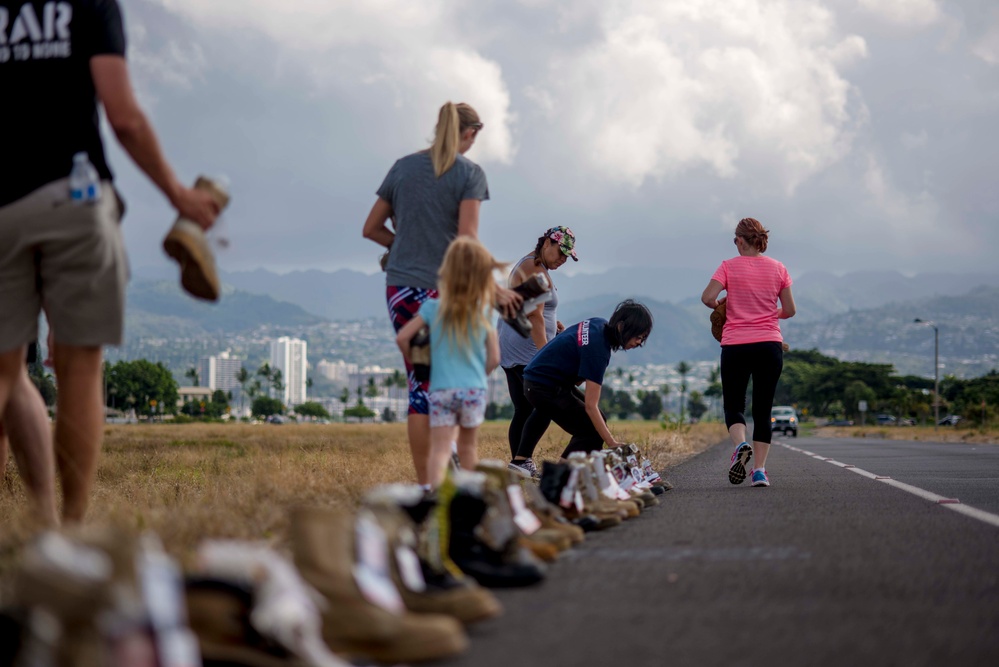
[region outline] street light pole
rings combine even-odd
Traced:
[[[939,345],[938,328],[934,323],[933,327],[934,331],[934,369],[935,373],[934,396],[934,409],[935,429],[939,429],[939,406],[940,402],[939,389],[939,363],[938,359]]]
[[[934,333],[934,430],[938,429],[939,425],[939,331],[935,323],[917,318],[913,322],[926,324],[933,327]]]

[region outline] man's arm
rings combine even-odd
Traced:
[[[91,73],[97,95],[104,107],[108,120],[120,143],[136,164],[156,185],[180,214],[207,229],[212,226],[219,212],[219,207],[209,193],[184,186],[179,182],[162,152],[156,134],[135,97],[125,59],[118,55],[97,55],[90,59]]]

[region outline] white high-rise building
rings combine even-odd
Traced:
[[[228,350],[216,356],[203,357],[199,364],[199,382],[201,386],[215,390],[229,391],[240,386],[236,375],[242,367],[242,360],[231,358]]]
[[[283,390],[279,398],[287,407],[293,407],[306,402],[307,354],[307,343],[299,338],[281,337],[270,343],[270,367],[281,371]]]
[[[351,375],[358,373],[358,365],[339,360],[332,362],[322,359],[316,366],[316,371],[326,378],[335,382],[343,383],[347,383]]]

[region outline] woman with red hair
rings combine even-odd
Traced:
[[[768,246],[769,231],[754,218],[745,218],[737,224],[734,241],[739,255],[721,263],[702,294],[702,303],[715,310],[721,303],[727,304],[721,342],[721,376],[726,424],[734,447],[729,470],[729,482],[741,484],[747,476],[746,465],[755,454],[755,465],[750,473],[752,486],[767,487],[770,483],[765,466],[771,442],[771,412],[775,390],[782,371],[783,341],[778,320],[793,317],[796,311],[791,289],[792,280],[782,262],[763,256]],[[750,377],[754,380],[752,407],[754,426],[752,446],[746,441],[745,401]],[[723,290],[727,296],[718,299]]]

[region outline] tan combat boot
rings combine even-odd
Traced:
[[[502,606],[494,595],[465,576],[456,577],[443,570],[436,572],[425,562],[419,558],[416,532],[412,520],[396,503],[396,493],[402,485],[390,485],[377,488],[365,496],[363,503],[372,512],[387,535],[391,551],[390,558],[393,579],[408,610],[416,613],[445,614],[453,617],[466,624],[492,618],[502,613]]]
[[[355,533],[353,517],[344,511],[314,508],[299,508],[291,514],[290,534],[295,563],[302,577],[326,598],[329,607],[323,612],[323,637],[332,650],[339,653],[391,663],[433,660],[457,654],[467,649],[468,640],[460,624],[455,618],[439,614],[414,614],[403,609],[397,613],[377,605],[365,598],[354,578],[355,558]]]
[[[178,217],[162,243],[165,253],[177,261],[181,269],[181,282],[184,289],[193,296],[210,301],[218,301],[220,292],[220,282],[213,253],[203,230],[197,223],[183,217]],[[222,210],[229,203],[229,195],[218,183],[204,177],[198,177],[194,187],[208,192]]]

